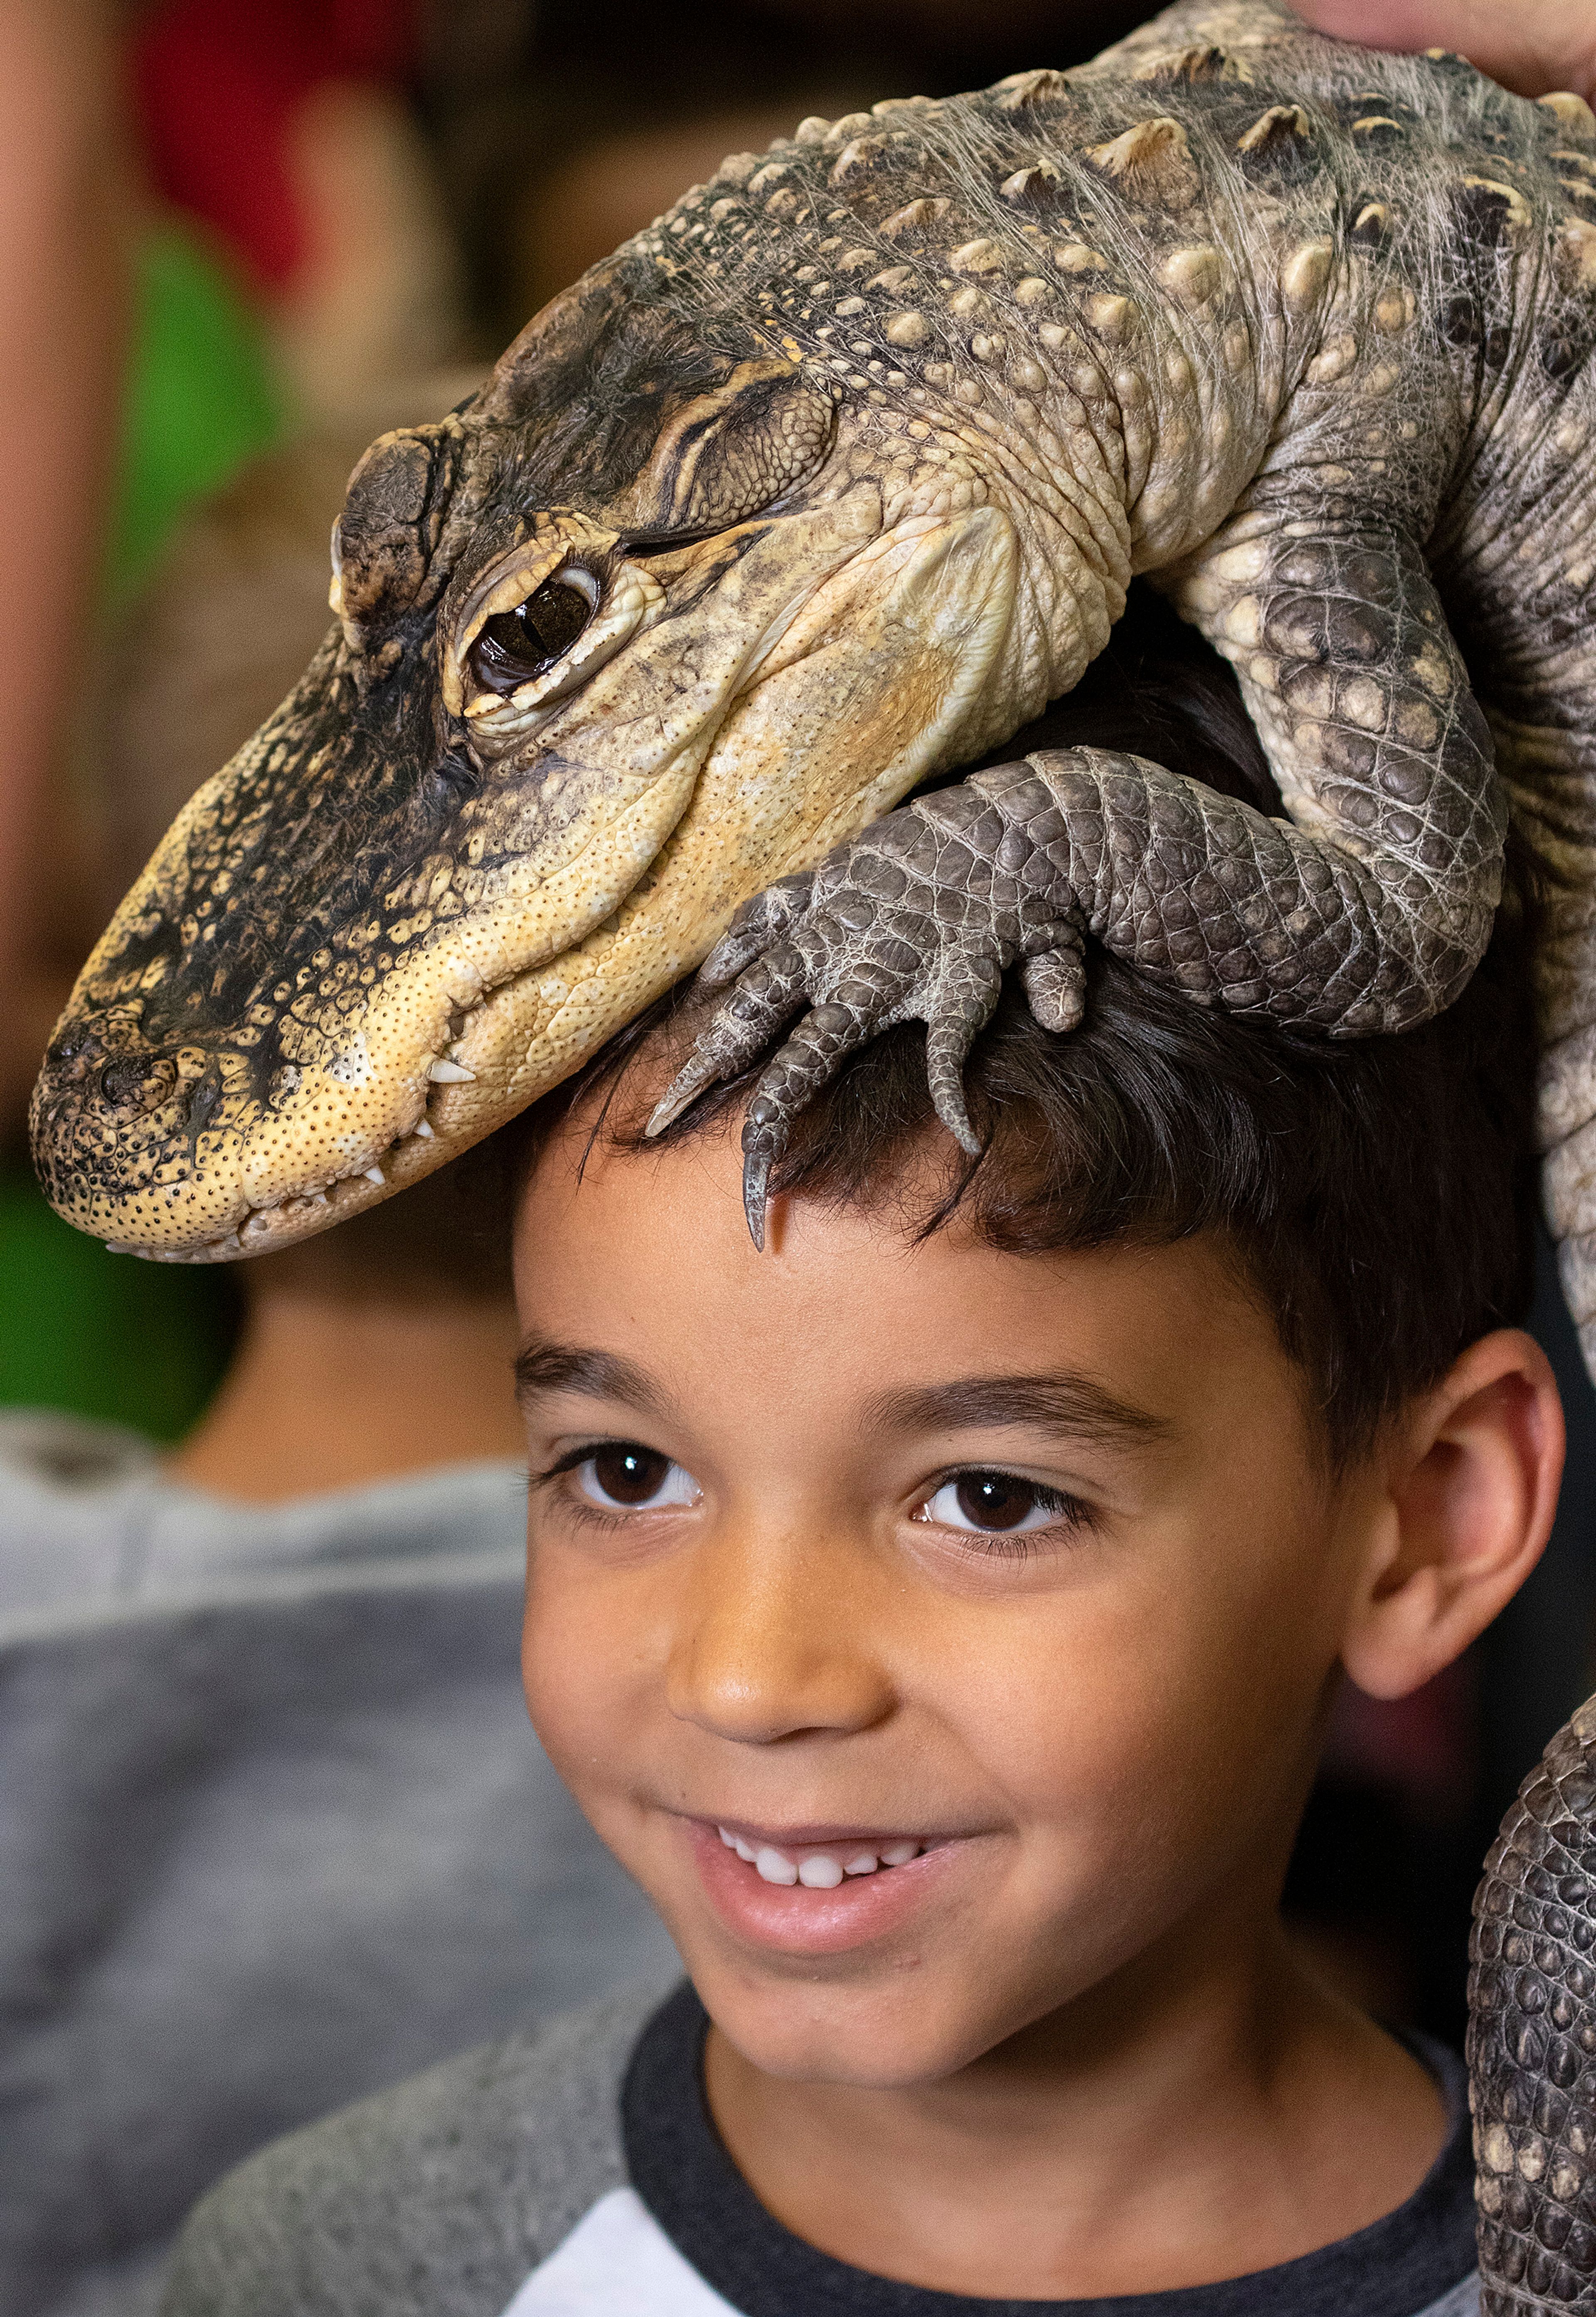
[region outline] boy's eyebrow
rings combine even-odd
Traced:
[[[523,1344],[513,1364],[516,1398],[562,1392],[620,1402],[642,1413],[659,1417],[666,1411],[666,1395],[644,1369],[624,1357],[597,1349],[566,1346],[535,1337]]]
[[[1169,1422],[1116,1397],[1090,1378],[1072,1372],[1055,1373],[976,1376],[929,1386],[905,1388],[879,1395],[868,1405],[869,1420],[888,1429],[922,1430],[1027,1425],[1117,1446],[1152,1442],[1170,1435]]]

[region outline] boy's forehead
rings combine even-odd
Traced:
[[[1099,1430],[1151,1440],[1185,1427],[1201,1400],[1297,1406],[1298,1380],[1267,1316],[1239,1288],[1220,1248],[1196,1237],[1169,1246],[1017,1254],[992,1247],[958,1219],[926,1235],[915,1228],[926,1207],[907,1183],[864,1211],[806,1198],[773,1201],[764,1254],[753,1250],[743,1214],[739,1120],[732,1114],[664,1147],[616,1143],[602,1128],[597,1103],[571,1112],[542,1149],[517,1203],[515,1262],[523,1333],[531,1346],[617,1357],[672,1393],[696,1389],[770,1403],[798,1393],[870,1409],[887,1421],[916,1411],[915,1393],[942,1380],[1062,1376],[1083,1411],[1106,1418]],[[994,1412],[969,1394],[949,1416],[981,1424]],[[927,1152],[925,1190],[943,1160]]]

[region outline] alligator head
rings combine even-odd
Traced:
[[[573,1070],[597,1043],[700,961],[743,899],[878,816],[922,776],[1003,735],[1074,674],[1016,644],[1014,525],[977,491],[892,492],[876,396],[853,391],[739,314],[712,331],[658,295],[659,271],[631,252],[597,269],[528,327],[477,398],[435,425],[384,436],[358,465],[334,537],[333,631],[289,701],[182,813],[90,958],[53,1038],[35,1098],[32,1132],[41,1181],[59,1212],[110,1243],[177,1260],[225,1259],[301,1238],[431,1170]]]

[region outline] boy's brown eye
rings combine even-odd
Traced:
[[[638,1507],[657,1497],[671,1469],[670,1461],[657,1452],[632,1444],[611,1444],[596,1450],[590,1461],[594,1479],[600,1490],[615,1503]]]
[[[1012,1475],[991,1472],[963,1474],[954,1485],[958,1507],[971,1525],[990,1530],[1006,1530],[1019,1525],[1036,1507],[1038,1492],[1033,1486]]]
[[[948,1478],[926,1501],[917,1517],[966,1533],[1005,1534],[1061,1525],[1069,1526],[1080,1518],[1080,1507],[1057,1490],[1002,1471],[969,1470]]]
[[[618,1441],[600,1444],[584,1452],[578,1451],[556,1468],[572,1473],[580,1494],[593,1505],[613,1510],[653,1510],[697,1505],[701,1494],[692,1476],[672,1459],[638,1442]]]

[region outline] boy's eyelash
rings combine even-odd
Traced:
[[[566,1472],[575,1470],[587,1462],[601,1449],[616,1445],[616,1436],[601,1436],[566,1451],[534,1477],[537,1482],[551,1481]]]
[[[600,1436],[566,1451],[545,1468],[529,1475],[529,1495],[545,1490],[556,1481],[590,1461],[598,1451],[616,1444],[616,1436]],[[562,1516],[571,1523],[612,1534],[627,1526],[628,1516],[611,1512],[575,1492],[566,1492],[562,1502]]]

